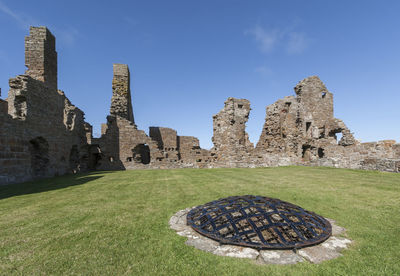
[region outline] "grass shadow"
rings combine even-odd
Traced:
[[[101,171],[103,172],[96,172],[77,174],[61,176],[51,178],[43,179],[21,183],[16,184],[12,184],[0,186],[0,200],[3,199],[22,195],[31,194],[60,189],[62,189],[73,186],[82,185],[95,180],[102,178],[104,173],[113,173],[109,172]]]

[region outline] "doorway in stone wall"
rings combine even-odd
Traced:
[[[302,148],[302,155],[303,161],[309,162],[310,160],[311,162],[311,146],[309,145],[303,145]]]
[[[69,168],[70,172],[75,173],[77,173],[80,169],[80,161],[78,147],[77,145],[73,145],[70,151],[69,160]]]
[[[132,155],[134,162],[139,163],[145,164],[149,164],[150,162],[150,149],[148,145],[146,144],[139,144],[133,149],[132,150]]]
[[[29,141],[29,149],[31,157],[31,171],[33,176],[46,176],[47,168],[49,164],[49,145],[47,141],[42,137],[37,137]]]

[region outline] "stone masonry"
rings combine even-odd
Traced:
[[[25,37],[25,64],[27,68],[25,74],[10,79],[8,97],[4,100],[0,99],[0,184],[14,183],[45,177],[88,170],[115,170],[153,168],[172,168],[259,167],[290,165],[331,166],[335,167],[400,172],[400,145],[393,140],[365,143],[358,142],[343,121],[334,117],[333,108],[333,95],[316,75],[300,81],[294,89],[296,95],[285,97],[266,107],[266,118],[259,141],[255,147],[249,140],[245,128],[251,110],[249,101],[245,99],[228,98],[222,110],[213,117],[213,140],[214,146],[211,150],[201,149],[197,138],[190,136],[179,136],[176,130],[164,127],[150,127],[148,134],[138,129],[135,123],[131,99],[129,67],[124,64],[113,64],[112,92],[110,113],[102,127],[102,135],[98,138],[92,138],[92,126],[84,120],[84,113],[70,102],[63,91],[57,89],[57,53],[55,47],[55,38],[46,27],[31,27],[29,36]]]
[[[245,130],[246,124],[248,120],[250,112],[250,102],[245,99],[228,98],[223,109],[218,114],[213,116],[213,135],[212,139],[214,146],[211,151],[214,155],[214,161],[222,166],[231,167],[238,163],[247,163],[251,162],[254,146],[249,140],[248,135]]]
[[[25,51],[27,71],[25,75],[20,75],[9,80],[10,89],[6,100],[0,100],[0,184],[20,182],[42,177],[46,177],[68,173],[73,173],[87,169],[88,151],[88,135],[83,112],[72,104],[61,90],[57,90],[57,54],[55,50],[55,38],[46,27],[30,27],[30,35],[25,40]]]
[[[134,120],[131,102],[130,81],[130,75],[128,66],[124,64],[114,64],[113,66],[114,76],[112,82],[113,96],[112,94],[110,113],[112,115],[121,117],[126,119],[134,124]]]

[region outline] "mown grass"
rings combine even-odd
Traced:
[[[254,275],[400,275],[400,174],[326,168],[292,167],[275,168],[237,169],[213,169],[145,170],[114,172],[100,172],[60,177],[16,185],[0,187],[0,274],[49,275],[69,274],[88,275]],[[177,235],[168,225],[169,218],[179,210],[223,197],[244,194],[262,195],[280,198],[322,215],[336,220],[339,225],[347,228],[347,236],[355,241],[350,249],[343,252],[345,256],[316,265],[305,263],[287,266],[271,265],[258,265],[249,260],[217,256],[185,245],[185,238]]]

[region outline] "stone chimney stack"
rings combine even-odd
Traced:
[[[126,119],[130,121],[134,124],[134,118],[132,108],[130,88],[130,75],[128,66],[125,64],[113,64],[113,76],[112,87],[113,93],[112,97],[111,102],[110,114],[118,117]]]
[[[49,87],[57,89],[57,53],[55,49],[55,37],[51,33],[46,27],[30,27],[30,35],[25,38],[25,64],[27,68],[25,73],[31,77],[37,80],[44,82]]]

